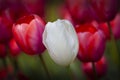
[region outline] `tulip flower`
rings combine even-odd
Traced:
[[[101,78],[101,77],[105,76],[105,75],[107,71],[107,62],[105,57],[103,56],[99,61],[95,62],[95,66],[96,70],[97,78]],[[90,62],[86,63],[82,63],[82,69],[85,75],[89,78],[91,79],[89,80],[93,80],[94,78],[94,74],[92,66],[92,63]]]
[[[5,11],[1,12],[0,19],[0,43],[8,43],[10,40],[12,36],[12,27],[13,21],[11,16],[11,12],[10,14],[9,10],[3,10]]]
[[[11,56],[14,56],[12,57],[17,56],[19,55],[21,51],[16,42],[14,39],[11,39],[9,43],[10,52]]]
[[[75,0],[77,1],[71,0],[66,0],[68,8],[71,14],[73,19],[78,23],[82,23],[89,22],[93,21],[94,19],[100,22],[111,21],[113,18],[114,20],[114,18],[118,11],[119,7],[119,0]]]
[[[7,80],[8,78],[8,71],[10,75],[13,71],[12,65],[11,67],[10,65],[6,68],[4,67],[0,69],[0,80]],[[12,79],[13,79],[13,78],[12,77]]]
[[[16,77],[17,75],[18,80],[28,80],[30,79],[26,76],[20,71],[15,74],[16,75],[16,76],[15,76],[12,75],[14,71],[13,67],[9,65],[8,66],[7,70],[6,68],[1,68],[0,71],[0,80],[10,80],[8,79],[13,80],[17,79],[16,78]]]
[[[113,18],[115,19],[110,22],[113,35],[115,39],[120,39],[120,31],[119,33],[120,29],[120,14],[117,14],[115,18]],[[109,41],[110,37],[110,34],[109,29],[107,23],[101,23],[99,28],[103,31],[106,36],[106,37]]]
[[[16,42],[21,49],[22,50],[26,53],[30,55],[40,54],[44,52],[45,48],[42,42],[42,36],[44,29],[45,23],[41,18],[36,15],[27,15],[29,16],[25,16],[18,20],[16,24],[13,25],[13,31],[12,29],[14,37],[14,38],[16,41]]]
[[[60,5],[59,14],[62,19],[70,20],[69,21],[74,25],[76,25],[77,23],[73,21],[72,17],[70,13],[66,7],[64,6],[66,5],[62,5],[61,7]],[[74,26],[74,27],[75,27],[76,26]]]
[[[117,14],[114,20],[112,22],[111,20],[112,31],[115,38],[116,39],[120,39],[120,14]]]
[[[1,5],[1,9],[2,9],[0,13],[5,10],[9,10],[11,14],[12,13],[13,14],[13,18],[15,21],[19,18],[23,16],[28,14],[28,12],[24,5],[23,4],[21,0],[3,0],[5,1],[0,1],[1,3],[0,4],[3,4]]]
[[[77,1],[71,0],[66,0],[66,4],[69,11],[72,17],[72,18],[74,21],[75,22],[78,24],[89,22],[90,22],[94,19],[93,15],[96,15],[93,13],[95,13],[92,9],[90,4],[88,0],[75,0]]]
[[[99,60],[103,55],[105,49],[106,39],[104,33],[99,29],[98,28],[99,24],[95,23],[97,22],[91,22],[93,23],[88,23],[81,25],[78,27],[76,29],[78,35],[79,43],[80,48],[79,46],[78,60],[79,59],[84,62],[95,62]]]
[[[1,12],[8,7],[7,1],[5,0],[0,0],[0,12]]]
[[[49,54],[55,63],[56,63],[62,66],[67,66],[75,59],[78,52],[78,47],[79,47],[77,35],[71,23],[67,20],[58,20],[56,21],[52,23],[53,22],[48,22],[46,25],[43,35],[43,42],[46,47],[48,50]]]
[[[117,13],[119,8],[119,0],[90,0],[90,5],[91,3],[92,8],[96,13],[97,17],[96,15],[96,18],[94,14],[95,19],[100,22],[104,22],[113,20]]]
[[[21,0],[26,10],[30,13],[36,14],[43,18],[44,16],[45,8],[45,4],[46,0]]]
[[[0,58],[5,58],[7,54],[5,45],[4,44],[0,44]]]

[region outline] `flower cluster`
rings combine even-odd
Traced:
[[[4,63],[7,56],[9,56],[12,60],[15,68],[12,73],[11,72],[12,76],[17,72],[17,76],[19,76],[19,70],[17,62],[18,56],[19,56],[21,52],[23,52],[28,55],[35,56],[33,55],[39,56],[45,68],[46,69],[46,65],[45,65],[43,57],[42,57],[45,50],[47,50],[50,57],[56,64],[67,67],[68,66],[77,59],[82,62],[81,63],[83,73],[87,76],[88,79],[93,80],[99,79],[107,73],[108,63],[107,64],[107,59],[104,54],[105,52],[106,47],[106,43],[110,40],[118,40],[120,37],[120,31],[119,33],[120,27],[120,13],[118,13],[119,9],[119,0],[65,0],[59,9],[59,17],[64,19],[57,19],[56,21],[52,22],[47,22],[45,12],[46,0],[1,0],[0,3],[0,54],[0,58],[2,58]],[[9,70],[7,73],[7,69],[1,72],[0,73],[0,79],[6,79],[9,77]],[[5,77],[1,77],[2,72],[3,73]],[[46,71],[49,77],[49,71]],[[22,76],[24,75],[21,72]]]

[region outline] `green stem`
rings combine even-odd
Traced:
[[[7,63],[6,58],[4,58],[2,59],[3,65],[7,70]]]
[[[18,77],[18,75],[17,75],[19,71],[19,66],[18,65],[17,58],[15,57],[10,56],[12,55],[7,55],[9,56],[9,60],[10,60],[14,68],[14,71],[12,75],[13,76],[15,80],[19,80]]]
[[[69,76],[71,77],[71,80],[78,80],[76,76],[73,72],[70,65],[67,67],[67,68]]]
[[[120,64],[119,60],[120,62],[120,57],[117,45],[112,31],[112,27],[110,23],[111,22],[107,22],[110,34],[111,41],[111,45],[110,48],[114,62],[116,62],[118,65],[119,70],[118,70],[120,73]],[[112,48],[111,49],[111,47],[112,47]]]
[[[4,68],[6,69],[7,73],[7,77],[4,79],[7,80],[12,79],[12,76],[9,72],[7,63],[6,58],[3,58],[2,60]]]
[[[9,73],[7,63],[6,58],[4,58],[2,59],[3,65],[3,66],[6,70],[8,75],[5,80],[7,80],[9,77]]]
[[[41,61],[45,71],[47,76],[48,80],[51,80],[51,77],[46,65],[42,55],[39,55],[39,57]]]
[[[111,42],[110,40],[111,45],[110,48],[112,55],[114,61],[117,62],[118,65],[120,65],[119,62],[119,54],[117,45],[111,28],[110,22],[107,22],[110,34]],[[111,47],[112,47],[112,48],[111,49]]]
[[[92,62],[92,66],[94,75],[94,80],[97,80],[97,74],[95,64],[95,62]]]

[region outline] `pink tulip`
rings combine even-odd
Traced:
[[[43,53],[44,49],[45,51],[45,48],[42,42],[42,36],[44,29],[45,24],[43,20],[39,17],[36,15],[31,15],[23,17],[22,18],[18,20],[16,24],[13,25],[13,31],[12,29],[14,37],[16,41],[16,42],[21,49],[26,53],[30,55],[40,54]]]
[[[107,65],[106,58],[104,57],[102,57],[99,61],[95,62],[95,66],[96,70],[97,78],[101,78],[101,77],[105,76],[105,75],[107,71]],[[91,80],[95,79],[94,78],[94,74],[92,66],[92,63],[90,62],[86,63],[82,63],[82,69],[85,75]]]
[[[105,48],[106,41],[105,36],[101,30],[99,29],[98,28],[99,24],[95,23],[97,22],[91,22],[93,23],[88,23],[81,25],[78,27],[76,29],[78,35],[79,43],[80,48],[79,46],[78,60],[79,59],[84,62],[95,62],[99,60],[100,60],[100,59],[103,55]]]

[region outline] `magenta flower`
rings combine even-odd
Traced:
[[[101,30],[97,28],[97,27],[100,25],[95,22],[91,22],[93,23],[88,23],[81,25],[78,27],[76,29],[78,35],[79,43],[79,47],[80,45],[79,50],[78,57],[81,61],[86,62],[95,62],[99,60],[100,60],[100,59],[103,55],[105,48],[106,40],[105,36]]]
[[[25,8],[28,12],[29,13],[37,14],[38,15],[43,18],[45,14],[45,4],[46,0],[22,0],[22,2]]]
[[[42,34],[44,30],[45,23],[44,22],[41,18],[36,15],[31,15],[23,17],[22,18],[18,20],[16,24],[13,25],[13,31],[12,29],[14,37],[19,47],[26,53],[30,55],[40,54],[44,52],[45,48],[42,42]]]
[[[113,20],[117,13],[119,8],[119,0],[90,0],[90,3],[93,9],[96,13],[97,17],[96,15],[96,18],[94,14],[95,19],[100,22],[104,22]]]
[[[75,23],[76,22],[78,24],[89,22],[90,22],[95,18],[93,16],[95,12],[94,11],[91,6],[91,5],[88,0],[75,0],[77,1],[71,0],[66,0],[67,7]]]
[[[0,19],[0,43],[8,43],[9,41],[12,37],[12,27],[13,21],[11,16],[11,12],[10,14],[9,10],[3,10],[5,11],[1,12]]]
[[[115,18],[114,17],[114,21],[113,19],[110,23],[113,35],[115,39],[120,39],[120,14],[117,14]],[[101,29],[104,33],[106,35],[106,39],[110,40],[108,39],[110,39],[110,33],[109,28],[107,23],[101,23],[99,27],[99,29]]]

